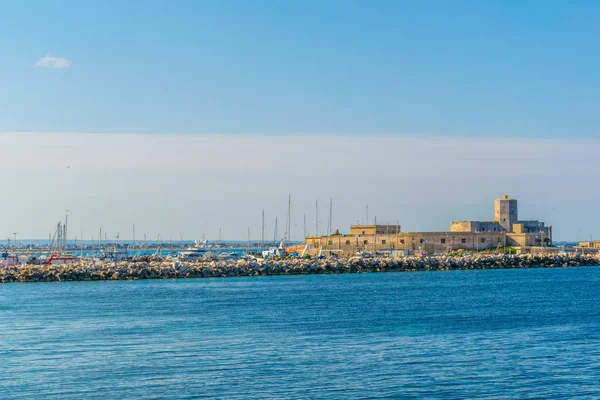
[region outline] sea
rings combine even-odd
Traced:
[[[166,280],[0,284],[0,399],[411,399],[595,399],[600,398],[600,267],[521,269],[355,274]]]

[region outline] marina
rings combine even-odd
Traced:
[[[9,241],[0,254],[1,282],[48,280],[52,281],[174,278],[360,272],[529,267],[545,267],[595,265],[600,254],[600,243],[592,240],[572,246],[555,246],[552,242],[552,227],[536,220],[518,220],[517,200],[506,195],[494,201],[495,217],[494,221],[452,221],[450,232],[403,232],[400,225],[378,224],[376,216],[373,224],[352,224],[348,235],[333,229],[333,200],[329,201],[329,214],[326,235],[307,235],[302,242],[291,242],[291,195],[289,195],[284,238],[278,238],[276,217],[272,247],[265,240],[265,224],[264,209],[261,214],[261,236],[259,242],[252,242],[249,227],[247,242],[211,243],[204,237],[191,243],[182,240],[164,245],[160,233],[155,243],[135,242],[135,224],[132,230],[134,240],[128,243],[120,242],[118,233],[115,242],[109,242],[105,231],[103,241],[88,243],[73,241],[68,244],[68,213],[63,223],[58,221],[54,235],[50,235],[47,245],[16,244],[16,234],[12,246]],[[65,264],[73,265],[73,269],[53,269],[52,267]],[[318,203],[315,203],[315,217],[318,221]],[[306,215],[304,214],[304,233],[306,234]],[[102,239],[102,228],[97,236]]]

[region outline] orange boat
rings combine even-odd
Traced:
[[[303,254],[307,251],[311,249],[312,249],[312,245],[308,245],[305,243],[299,245],[287,247],[285,248],[285,252],[289,254],[295,253],[299,254]]]

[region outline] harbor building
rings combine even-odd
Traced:
[[[484,221],[459,221],[451,222],[449,232],[402,232],[400,225],[351,225],[349,234],[343,234],[338,231],[328,236],[308,236],[305,241],[315,248],[342,254],[351,254],[357,251],[391,250],[406,254],[447,252],[461,249],[466,250],[478,250],[513,247],[548,246],[552,244],[552,227],[536,220],[527,220],[523,221],[518,219],[518,201],[506,195],[494,201],[494,220]]]
[[[578,247],[583,248],[591,248],[600,249],[600,240],[597,240],[593,241],[579,242]]]

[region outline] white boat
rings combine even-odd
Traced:
[[[117,262],[129,258],[128,250],[124,249],[119,249],[115,247],[113,250],[106,250],[101,252],[97,257],[100,260],[110,262]]]
[[[260,262],[264,261],[264,258],[259,257],[253,254],[247,253],[246,254],[240,255],[239,256],[239,260],[248,261]]]
[[[216,255],[217,259],[224,260],[228,260],[240,258],[240,254],[235,252],[223,252]]]
[[[17,255],[15,254],[2,253],[4,254],[0,254],[0,267],[13,266],[18,265],[19,263],[19,259]]]
[[[190,247],[184,251],[178,253],[176,258],[182,261],[194,261],[201,260],[208,254],[213,254],[209,250],[203,247],[198,247],[198,243],[195,247]]]
[[[195,245],[193,247],[189,247],[188,250],[192,250],[198,248],[207,248],[208,246],[208,240],[203,238],[202,240],[196,240],[194,241]]]
[[[280,242],[278,247],[272,247],[262,252],[262,257],[267,258],[278,256],[282,257],[283,256],[287,255],[285,248],[285,238]]]
[[[65,264],[72,264],[78,261],[78,260],[77,256],[71,254],[63,253],[54,253],[46,260],[41,263],[50,265]]]

